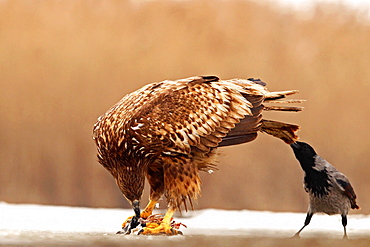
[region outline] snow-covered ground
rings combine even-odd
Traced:
[[[2,202],[0,206],[0,244],[52,244],[70,244],[83,243],[87,244],[118,243],[130,241],[150,241],[164,238],[175,241],[187,238],[191,244],[191,240],[206,238],[221,241],[226,239],[251,238],[274,238],[279,239],[290,238],[303,224],[305,217],[305,213],[280,213],[244,210],[234,211],[211,209],[192,211],[175,217],[176,221],[185,224],[187,228],[181,227],[180,229],[184,234],[183,236],[163,237],[132,236],[116,235],[117,231],[125,218],[133,214],[131,209],[103,209],[23,204],[10,204]],[[343,234],[340,216],[314,215],[310,224],[301,234],[302,239],[318,238],[341,239]],[[350,239],[370,239],[370,216],[357,214],[348,216],[347,232]]]

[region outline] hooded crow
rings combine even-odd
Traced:
[[[300,232],[309,224],[314,213],[325,213],[329,215],[340,214],[342,218],[342,224],[344,228],[344,234],[343,238],[347,238],[346,228],[347,222],[347,215],[350,209],[357,209],[361,208],[356,203],[356,195],[347,177],[328,162],[317,154],[313,148],[307,143],[297,141],[290,145],[292,148],[296,157],[305,173],[304,184],[305,191],[309,194],[309,206],[304,225],[293,237],[299,237]]]

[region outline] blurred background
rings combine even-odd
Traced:
[[[92,127],[98,117],[125,95],[148,83],[168,79],[178,79],[196,75],[217,75],[223,79],[255,77],[267,82],[270,90],[298,89],[301,93],[295,97],[307,100],[301,113],[266,113],[265,118],[301,124],[300,139],[313,145],[319,154],[348,176],[358,196],[358,202],[362,209],[354,213],[368,214],[370,201],[369,186],[370,133],[369,129],[370,57],[370,23],[367,10],[346,7],[342,4],[317,3],[300,10],[273,2],[241,1],[119,1],[115,0],[95,1],[33,1],[5,0],[0,3],[0,201],[15,203],[30,203],[98,207],[129,207],[109,173],[97,162],[95,145],[92,139]],[[281,141],[261,133],[256,141],[233,147],[223,148],[218,171],[213,174],[202,174],[203,191],[196,208],[244,209],[306,212],[308,199],[302,185],[303,173],[290,148]],[[148,195],[147,188],[144,197],[145,203]]]

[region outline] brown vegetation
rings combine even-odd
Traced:
[[[114,207],[128,206],[111,177],[97,162],[95,147],[91,137],[92,127],[98,117],[123,96],[147,83],[167,79],[176,79],[196,75],[216,75],[224,79],[237,77],[242,78],[256,77],[266,81],[271,90],[299,89],[299,97],[307,100],[304,111],[296,114],[269,113],[264,116],[302,125],[299,138],[313,145],[320,154],[349,177],[358,195],[358,201],[362,209],[359,213],[369,213],[370,196],[367,190],[369,186],[370,133],[368,122],[370,118],[368,95],[370,91],[370,25],[360,14],[338,6],[317,6],[309,16],[302,18],[301,14],[247,1],[153,1],[133,3],[129,1],[32,1],[9,0],[0,2],[0,188],[0,200],[12,202]],[[211,175],[203,174],[203,194],[196,208],[210,207],[232,209],[240,209],[306,211],[307,197],[302,187],[303,174],[289,147],[281,141],[261,133],[255,142],[224,149],[218,171]]]

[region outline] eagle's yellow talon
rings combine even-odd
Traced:
[[[168,224],[166,223],[159,223],[161,224],[155,223],[148,223],[141,233],[139,234],[148,235],[178,235],[178,234],[182,235],[182,232],[174,229]]]
[[[161,224],[159,223],[146,223],[146,226],[149,230],[149,228],[153,229],[159,226]]]
[[[131,216],[127,218],[122,224],[122,228],[126,227],[126,226],[131,220],[133,216]]]

